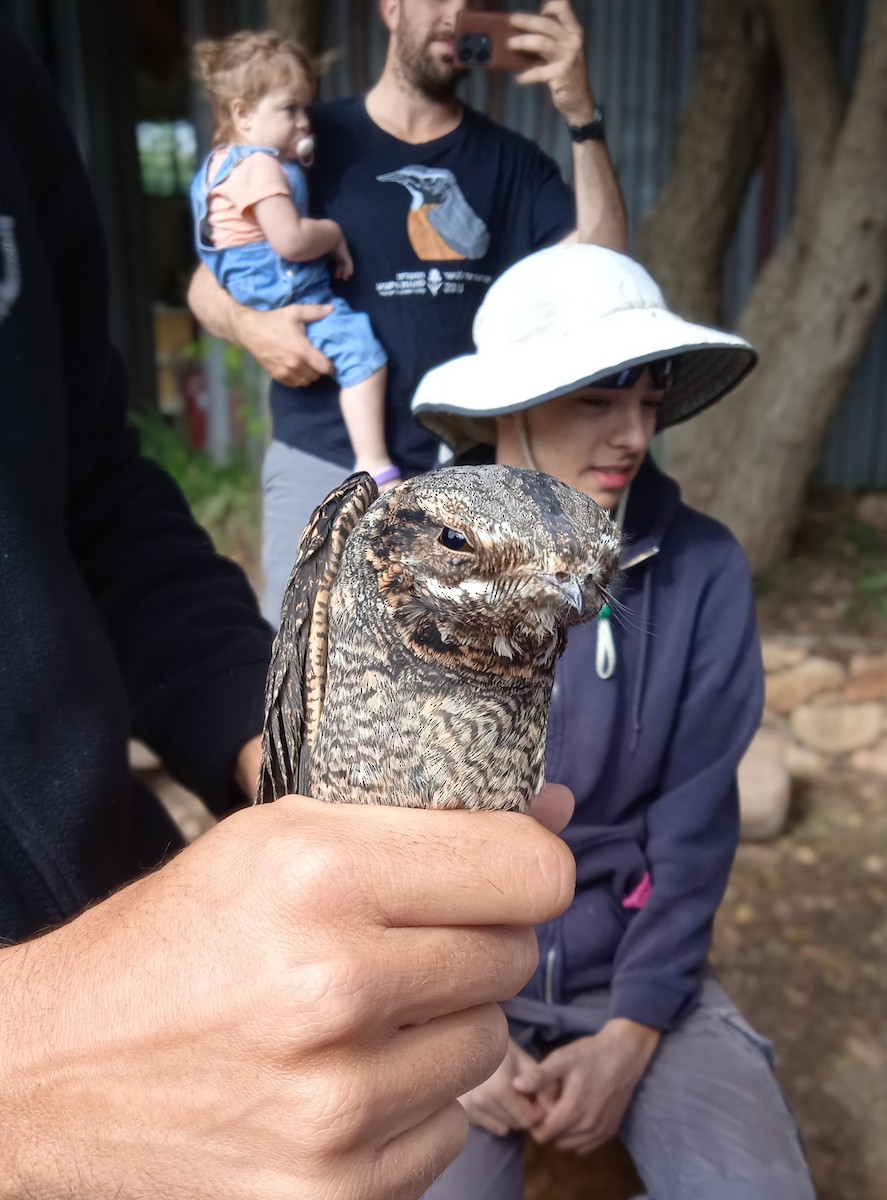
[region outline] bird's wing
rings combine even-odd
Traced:
[[[274,646],[266,685],[262,764],[256,803],[266,803],[284,795],[305,791],[310,775],[310,740],[320,717],[325,689],[330,595],[348,536],[379,493],[375,483],[367,473],[351,475],[317,507],[300,540],[296,561],[285,591],[280,628]]]
[[[457,185],[454,185],[440,205],[430,210],[428,218],[431,225],[440,235],[447,245],[467,258],[482,258],[489,246],[490,235],[486,224],[473,210]]]

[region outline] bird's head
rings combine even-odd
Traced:
[[[413,198],[413,207],[419,207],[425,204],[441,204],[456,185],[456,177],[450,170],[443,168],[431,168],[416,166],[408,166],[376,177],[378,181],[398,183],[407,188]]]
[[[456,670],[502,675],[518,681],[552,665],[564,645],[567,628],[593,618],[605,602],[606,589],[617,572],[619,535],[609,516],[585,495],[540,472],[501,466],[452,467],[407,481],[379,497],[350,536],[345,551],[369,590],[374,588],[401,640],[419,657]]]

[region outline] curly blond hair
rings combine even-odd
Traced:
[[[231,113],[232,103],[238,98],[251,108],[269,91],[294,84],[306,83],[313,97],[318,81],[317,63],[300,44],[276,32],[240,31],[222,39],[201,41],[194,46],[194,56],[198,77],[207,91],[211,103],[214,125],[214,140],[221,142],[232,142],[235,133]]]

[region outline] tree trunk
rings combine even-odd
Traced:
[[[879,0],[870,5],[863,49],[852,100],[834,147],[831,162],[819,185],[820,197],[809,227],[809,245],[791,292],[784,295],[782,309],[757,375],[743,388],[745,408],[741,430],[723,464],[721,483],[710,511],[729,522],[748,552],[754,569],[766,568],[787,550],[802,506],[807,480],[818,458],[830,416],[849,383],[867,343],[887,291],[887,188],[884,176],[887,145],[887,5]]]
[[[286,35],[307,48],[312,55],[317,55],[322,51],[323,33],[323,0],[267,0],[268,19],[270,27]]]
[[[887,289],[887,192],[883,167],[887,154],[887,4],[880,0],[870,4],[863,52],[850,107],[845,116],[834,49],[819,0],[764,0],[769,35],[777,51],[796,133],[797,167],[795,203],[791,227],[760,273],[738,326],[761,353],[760,368],[724,402],[668,434],[667,459],[689,501],[726,521],[742,541],[756,570],[766,567],[788,548],[831,415],[855,372]],[[713,292],[719,290],[726,224],[710,207],[726,196],[732,229],[738,191],[745,185],[734,164],[707,146],[707,138],[735,148],[738,131],[757,119],[747,80],[766,71],[733,23],[725,0],[708,0],[706,11],[709,40],[701,49],[698,81],[683,124],[675,175],[644,231],[657,236],[645,256],[677,309],[711,321],[716,314]],[[746,105],[746,112],[720,110],[714,91],[720,55],[731,81],[725,89],[731,104]],[[710,122],[713,113],[723,128],[718,135]]]
[[[829,166],[844,113],[844,100],[837,64],[819,0],[767,0],[767,7],[794,124],[796,148],[796,182],[794,212],[791,226],[778,248],[762,268],[741,319],[741,331],[764,356],[769,335],[777,327],[779,314],[793,289],[810,240],[811,228],[818,210],[823,180]]]
[[[739,323],[740,332],[752,342],[766,365],[774,337],[778,340],[782,308],[795,288],[809,241],[810,227],[817,210],[823,179],[840,125],[843,104],[838,74],[820,0],[765,0],[768,27],[775,46],[794,119],[797,153],[797,186],[793,219],[789,230],[762,269]],[[668,464],[681,482],[689,503],[713,511],[727,461],[745,420],[751,396],[757,392],[761,372],[759,368],[746,385],[686,426],[674,430],[668,437]],[[741,129],[745,123],[741,113],[734,118]]]
[[[674,308],[691,318],[714,322],[719,319],[723,260],[758,152],[765,122],[772,60],[770,38],[761,4],[755,0],[703,0],[701,33],[693,95],[684,112],[672,171],[657,203],[639,231],[640,254]]]

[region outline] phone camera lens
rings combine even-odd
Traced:
[[[471,62],[473,57],[473,50],[469,40],[464,40],[459,43],[457,50],[457,55],[460,62],[465,63]]]
[[[490,57],[490,51],[488,45],[482,45],[478,47],[476,54],[476,61],[479,63],[485,63],[489,61]]]

